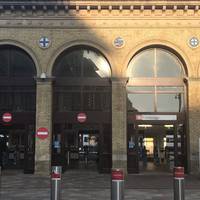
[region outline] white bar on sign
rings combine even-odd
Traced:
[[[2,118],[7,119],[11,119],[11,116],[5,116]]]
[[[48,135],[48,132],[44,132],[40,131],[36,134],[41,135]]]

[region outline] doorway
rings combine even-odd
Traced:
[[[59,163],[62,165],[64,170],[69,169],[84,169],[97,170],[98,166],[99,154],[99,130],[91,129],[75,129],[73,130],[65,130],[64,129],[62,133],[54,134],[53,137],[53,148],[52,146],[53,151],[52,155],[53,157],[53,163]]]
[[[84,169],[97,170],[100,172],[109,172],[111,168],[112,157],[111,146],[112,142],[111,125],[111,86],[110,82],[111,72],[110,65],[104,56],[98,50],[88,46],[75,46],[65,50],[56,58],[52,73],[55,78],[53,96],[53,124],[54,122],[53,139],[52,164],[59,164],[63,166],[63,170],[70,169]]]
[[[166,173],[172,173],[174,166],[181,166],[185,168],[185,171],[187,171],[187,150],[186,139],[185,126],[180,123],[170,123],[172,124],[157,123],[141,123],[137,124],[135,130],[133,130],[131,134],[128,134],[128,160],[129,172],[152,173],[157,173],[161,172]],[[131,161],[134,157],[134,163]],[[135,171],[132,170],[135,169]]]
[[[52,137],[52,165],[59,165],[63,167],[63,171],[76,169],[103,172],[109,172],[111,168],[111,139],[110,130],[111,126],[107,124],[85,124],[83,125],[75,123],[70,124],[54,124],[54,133]]]
[[[2,154],[1,156],[2,168],[5,170],[23,170],[25,174],[26,173],[33,173],[34,171],[34,150],[35,146],[34,135],[34,126],[21,124],[13,124],[9,126],[0,126],[0,138],[1,150]]]

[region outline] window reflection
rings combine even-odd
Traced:
[[[182,65],[178,58],[166,50],[158,48],[152,48],[143,51],[134,57],[129,64],[128,69],[128,77],[180,77],[184,74]]]
[[[135,87],[127,86],[127,95],[128,99],[127,106],[129,111],[144,112],[179,112],[183,111],[184,105],[184,92],[184,88],[182,87],[138,87],[140,86]]]
[[[158,94],[157,97],[157,111],[160,112],[180,112],[182,109],[182,105],[183,107],[182,103],[183,102],[182,100],[182,96],[184,95],[174,94]]]
[[[173,56],[169,53],[162,50],[156,50],[156,63],[157,73],[157,77],[178,77],[182,75],[181,65],[177,58]]]
[[[152,94],[128,94],[128,101],[127,106],[128,104],[128,110],[130,111],[147,112],[153,112],[154,110],[154,95]]]
[[[162,91],[166,93],[167,92],[182,93],[184,92],[184,88],[181,86],[176,86],[172,87],[174,86],[170,87],[162,86],[157,86],[157,90],[158,92],[162,92]]]
[[[95,77],[104,78],[109,77],[111,76],[111,72],[109,64],[105,58],[100,54],[91,50],[87,49],[75,49],[68,52],[63,52],[59,58],[57,59],[56,64],[55,71],[52,73],[56,76],[67,77]]]
[[[149,50],[149,51],[142,52],[142,54],[137,55],[131,62],[129,65],[130,67],[130,75],[136,77],[153,77],[154,75],[154,52],[153,50]]]
[[[166,49],[156,48],[149,48],[138,53],[130,62],[128,67],[127,74],[131,81],[127,86],[128,106],[128,111],[147,112],[179,112],[183,111],[184,107],[184,83],[182,78],[184,74],[183,66],[178,57],[174,55]],[[170,78],[174,78],[172,82],[170,82]],[[180,84],[182,80],[182,86]],[[148,81],[145,80],[147,77]],[[167,80],[169,77],[169,81]]]

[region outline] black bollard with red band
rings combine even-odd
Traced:
[[[112,169],[111,179],[112,177],[111,186],[111,200],[124,200],[124,174],[122,169]]]
[[[183,200],[185,199],[184,190],[184,167],[174,167],[174,200]]]
[[[61,179],[62,167],[60,166],[52,166],[51,179],[51,200],[60,200],[61,198]]]

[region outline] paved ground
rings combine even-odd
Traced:
[[[96,172],[83,171],[78,171],[68,171],[63,174],[62,181],[62,200],[110,200],[110,174],[99,174]],[[50,179],[46,177],[41,177],[34,175],[27,175],[20,173],[9,173],[3,172],[1,177],[0,200],[50,200]],[[173,179],[172,175],[168,174],[161,174],[155,175],[149,174],[129,175],[126,181],[125,200],[173,200]],[[185,185],[186,189],[185,192],[186,200],[200,200],[200,180],[198,177],[186,176],[185,181]]]

